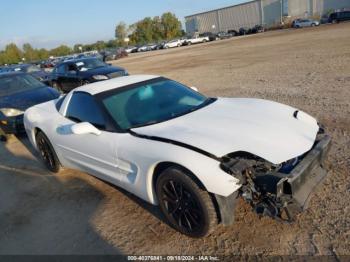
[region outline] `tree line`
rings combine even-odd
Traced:
[[[151,17],[147,17],[129,26],[127,26],[124,22],[120,22],[115,29],[115,36],[119,45],[122,46],[129,44],[130,45],[139,45],[149,43],[157,43],[161,41],[174,39],[185,35],[182,25],[179,19],[173,13],[167,12],[160,16]],[[129,41],[124,41],[127,37]]]
[[[64,56],[83,51],[102,50],[120,47],[124,47],[127,45],[139,45],[149,43],[157,43],[166,40],[168,40],[183,36],[185,33],[182,29],[182,25],[179,19],[173,14],[168,12],[158,16],[152,17],[147,17],[131,25],[127,26],[124,22],[120,22],[115,29],[115,39],[107,41],[100,41],[90,44],[75,44],[72,48],[66,45],[61,45],[50,50],[43,48],[33,48],[29,43],[23,44],[22,48],[19,48],[15,43],[11,43],[6,46],[5,49],[0,51],[0,65],[7,64],[14,64],[23,61],[30,62],[48,59],[51,56]],[[124,41],[128,39],[130,41]]]

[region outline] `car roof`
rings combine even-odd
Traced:
[[[149,75],[133,75],[131,76],[126,76],[110,79],[111,80],[102,81],[86,85],[79,87],[73,90],[73,92],[77,92],[78,91],[82,92],[86,92],[92,95],[94,95],[107,91],[114,89],[119,88],[126,86],[153,79],[160,77],[161,76]]]
[[[27,74],[27,73],[16,71],[7,71],[5,72],[0,72],[0,78],[6,77],[14,75],[23,75]]]
[[[57,64],[56,66],[63,65],[61,64],[74,63],[81,62],[87,60],[96,59],[100,59],[96,57],[84,57],[82,58],[78,58],[68,59]]]

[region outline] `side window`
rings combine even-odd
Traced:
[[[77,69],[78,70],[75,64],[68,64],[68,73],[72,74],[76,74]]]
[[[105,121],[102,113],[100,108],[96,102],[93,96],[89,94],[81,92],[77,92],[72,95],[67,110],[66,117],[76,122],[88,122],[94,125],[96,128],[103,129],[105,128]]]
[[[58,73],[64,74],[66,71],[66,66],[67,65],[63,64],[59,66],[57,70]]]

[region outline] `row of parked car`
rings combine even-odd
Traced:
[[[318,26],[322,23],[333,23],[333,24],[341,22],[350,20],[350,11],[340,11],[342,12],[337,12],[331,13],[327,18],[327,16],[322,18],[321,20],[309,19],[297,19],[292,22],[292,27],[294,28],[313,27]]]
[[[226,39],[237,36],[260,33],[265,31],[264,25],[256,25],[253,27],[242,27],[238,30],[219,31],[218,33],[206,32],[193,37],[175,39],[170,41],[164,41],[160,43],[155,43],[147,44],[139,46],[131,46],[126,48],[125,51],[128,53],[133,53],[150,51],[164,49],[172,48],[195,44],[218,40]],[[343,11],[339,12],[335,12],[331,14],[323,21],[311,19],[297,19],[293,21],[291,26],[294,28],[298,28],[319,26],[322,23],[338,23],[344,21],[350,20],[350,11]]]
[[[160,43],[155,43],[147,44],[139,46],[129,46],[124,50],[128,53],[133,53],[151,51],[155,50],[166,49],[190,45],[195,44],[203,43],[211,41],[226,39],[236,36],[251,34],[259,33],[265,31],[265,28],[261,25],[257,25],[252,28],[244,27],[239,29],[238,31],[236,30],[221,31],[217,33],[207,32],[191,37],[175,39],[168,41],[164,41]]]
[[[56,64],[51,73],[45,71],[36,65],[30,64],[11,65],[4,67],[0,67],[0,135],[3,140],[9,134],[15,134],[24,132],[23,121],[23,112],[28,108],[34,105],[57,98],[63,93],[66,93],[77,87],[91,83],[128,75],[128,72],[124,68],[112,66],[95,57],[87,57],[83,58],[79,58],[64,60]]]

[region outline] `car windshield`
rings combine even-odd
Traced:
[[[46,86],[45,85],[30,75],[22,74],[14,74],[16,75],[12,75],[0,77],[0,96],[7,96],[26,91],[31,90],[42,87]]]
[[[196,92],[188,87],[174,81],[162,78],[142,83],[131,88],[127,88],[121,91],[117,89],[108,92],[102,96],[102,103],[110,115],[121,129],[126,130],[133,128],[149,125],[169,120],[176,117],[186,114],[203,107],[214,101],[214,99],[208,98]]]
[[[98,59],[83,59],[85,60],[78,61],[75,63],[79,71],[85,71],[101,67],[104,67],[108,65]]]

